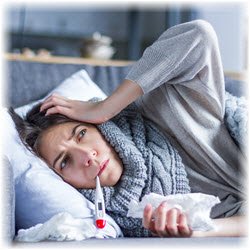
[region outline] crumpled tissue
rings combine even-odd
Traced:
[[[27,229],[20,229],[14,240],[28,242],[36,242],[45,240],[64,241],[72,241],[74,240],[79,241],[90,238],[104,238],[109,237],[114,238],[119,237],[114,229],[107,223],[104,229],[97,229],[93,222],[93,218],[75,218],[70,214],[66,212],[62,212],[55,215],[49,220],[42,224],[38,224],[34,226]]]
[[[129,205],[128,216],[135,218],[143,218],[143,212],[144,208],[147,204],[151,204],[155,210],[161,203],[165,201],[168,209],[175,208],[179,209],[186,214],[189,227],[194,231],[208,231],[216,228],[215,227],[210,217],[211,208],[216,204],[220,203],[219,198],[212,195],[210,195],[199,193],[179,194],[164,196],[153,193],[149,193],[151,194],[146,195],[142,198],[141,202],[139,202],[132,200]]]

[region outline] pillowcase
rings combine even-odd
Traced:
[[[16,201],[16,226],[17,230],[23,228],[28,228],[39,223],[43,223],[48,220],[53,216],[61,212],[67,212],[71,214],[76,218],[93,218],[94,212],[94,204],[88,200],[75,189],[64,181],[48,167],[44,161],[34,155],[22,144],[12,119],[5,108],[3,114],[3,118],[5,131],[3,153],[9,160],[13,168],[14,179],[15,183]],[[68,98],[80,100],[88,100],[94,97],[98,97],[104,99],[106,96],[102,91],[89,77],[85,70],[81,70],[70,77],[41,100],[33,102],[32,103],[16,109],[17,113],[22,116],[34,105],[53,93],[57,93]],[[114,235],[114,229],[119,236],[120,232],[119,227],[111,217],[107,215],[107,222],[112,225],[110,235]],[[108,236],[107,231],[105,236]]]
[[[64,79],[63,83],[58,86],[50,92],[43,98],[39,100],[35,101],[31,103],[15,109],[15,110],[19,115],[23,117],[31,107],[47,98],[49,96],[53,93],[56,93],[65,97],[72,99],[86,101],[94,97],[98,97],[102,99],[105,99],[106,97],[105,93],[91,80],[89,76],[85,70],[80,70],[65,80]]]

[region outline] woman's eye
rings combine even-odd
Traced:
[[[83,136],[84,138],[84,136],[86,133],[86,129],[84,129],[80,131],[78,137],[79,141]]]
[[[67,157],[63,159],[60,165],[60,169],[62,170],[67,166],[68,158]]]

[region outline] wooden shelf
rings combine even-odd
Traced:
[[[45,57],[40,56],[28,57],[24,55],[20,54],[7,53],[3,55],[6,60],[19,61],[26,61],[44,63],[49,63],[70,64],[85,64],[99,66],[126,66],[134,63],[136,61],[116,60],[108,60],[92,59],[88,58],[70,57],[55,56]],[[247,73],[246,71],[240,72],[229,71],[225,71],[225,75],[234,79],[239,80],[245,81],[249,78],[247,78]]]
[[[23,61],[37,62],[44,63],[49,63],[70,64],[86,64],[100,66],[126,66],[131,64],[135,62],[132,61],[120,60],[108,60],[94,59],[86,58],[72,57],[52,56],[47,57],[37,56],[29,57],[22,54],[18,54],[6,53],[3,57],[8,60]]]

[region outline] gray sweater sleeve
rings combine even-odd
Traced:
[[[200,74],[201,81],[205,84],[210,80],[209,72],[206,72],[207,67],[207,63],[211,62],[210,57],[212,56],[209,49],[204,50],[204,47],[209,47],[213,41],[217,40],[216,35],[211,25],[203,20],[198,20],[182,24],[173,27],[164,32],[152,45],[145,50],[140,60],[136,62],[126,77],[127,79],[137,83],[142,89],[145,94],[165,83],[173,84],[187,82],[192,79],[198,74]]]

